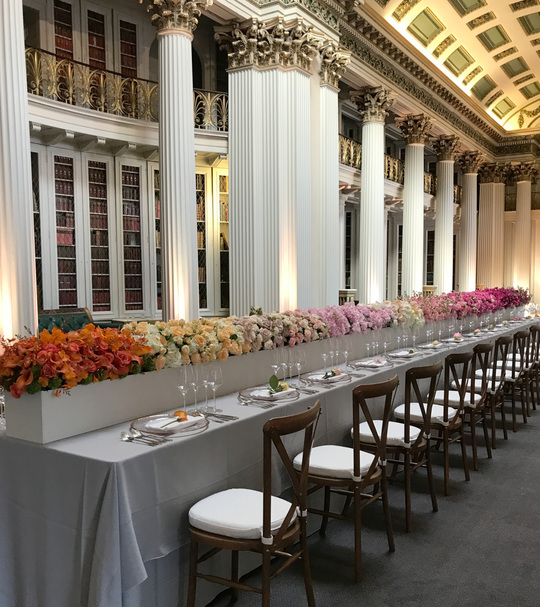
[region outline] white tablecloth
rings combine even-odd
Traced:
[[[262,427],[265,420],[303,410],[319,397],[323,411],[316,443],[348,443],[351,424],[351,390],[360,382],[380,381],[398,373],[402,379],[410,366],[443,360],[450,346],[385,370],[361,371],[365,376],[321,392],[317,396],[303,395],[299,400],[266,410],[239,405],[235,394],[218,399],[224,411],[240,416],[240,421],[223,424],[211,423],[207,431],[153,448],[120,441],[118,434],[130,424],[123,424],[42,446],[0,435],[0,606],[7,607],[175,607],[178,593],[184,597],[186,592],[188,534],[187,513],[192,503],[214,492],[237,486],[261,489],[262,451]],[[274,489],[277,494],[286,489],[285,478],[278,477]],[[478,341],[463,342],[453,350],[468,350]],[[487,340],[525,325],[516,325],[500,333],[487,335]],[[210,598],[202,584],[199,604]],[[292,453],[301,450],[301,445],[299,441],[288,445]],[[177,576],[179,559],[185,575]],[[398,399],[403,397],[403,381]]]

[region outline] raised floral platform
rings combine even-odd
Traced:
[[[348,338],[347,348],[351,359],[364,356],[366,343],[370,341],[374,330],[385,330],[379,341],[389,341],[399,332],[415,330],[419,343],[425,336],[425,323],[440,323],[439,327],[453,319],[467,323],[467,318],[506,312],[527,304],[531,296],[521,289],[487,289],[482,291],[412,298],[361,306],[351,303],[323,308],[218,319],[176,320],[152,324],[132,322],[121,329],[101,329],[89,324],[82,330],[65,333],[57,329],[19,340],[2,340],[3,353],[0,357],[0,383],[9,393],[6,404],[7,435],[39,442],[46,442],[172,408],[179,405],[176,370],[183,365],[216,361],[223,366],[224,384],[220,393],[227,393],[267,381],[270,375],[274,349],[284,347],[301,347],[307,358],[306,372],[321,367],[321,353],[329,349],[329,338]],[[108,381],[141,374],[129,381]],[[333,345],[343,351],[345,343]]]

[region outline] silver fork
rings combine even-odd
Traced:
[[[268,409],[274,407],[274,403],[260,403],[253,401],[254,400],[244,398],[239,395],[238,398],[239,405],[244,406],[251,406],[263,409]]]

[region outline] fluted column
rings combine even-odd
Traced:
[[[538,173],[538,168],[534,163],[528,162],[513,166],[512,170],[517,186],[516,211],[516,219],[514,235],[514,246],[513,265],[514,287],[518,287],[529,288],[531,283],[531,202],[532,182],[535,181]]]
[[[385,141],[384,122],[392,101],[389,91],[381,87],[374,88],[367,87],[351,93],[351,100],[356,103],[363,118],[362,133],[362,181],[360,211],[359,257],[359,273],[358,296],[359,301],[366,304],[384,300],[386,291],[385,240],[386,230],[384,200],[384,147]]]
[[[461,154],[458,161],[463,173],[462,190],[461,219],[458,282],[460,291],[473,291],[476,287],[476,260],[477,238],[477,205],[478,201],[477,186],[478,170],[484,159],[481,153],[473,151]]]
[[[423,270],[424,264],[423,253],[424,231],[424,153],[425,141],[432,123],[426,115],[409,115],[396,120],[396,124],[401,130],[406,141],[404,186],[403,197],[403,240],[402,263],[402,294],[411,296],[414,292],[421,292],[423,284]]]
[[[28,100],[26,89],[26,75],[22,2],[1,2],[0,7],[0,54],[2,58],[0,65],[0,335],[10,338],[17,334],[26,334],[26,327],[33,333],[37,328],[37,313],[36,280],[34,257],[33,211],[32,202]]]
[[[339,195],[339,223],[340,245],[340,253],[339,269],[340,267],[339,276],[339,288],[344,289],[346,284],[345,279],[345,254],[346,232],[346,215],[345,208],[348,195]]]
[[[477,259],[477,283],[482,284],[487,288],[500,287],[504,286],[503,276],[504,262],[504,217],[505,195],[505,184],[508,171],[507,166],[500,164],[487,164],[480,167],[479,172],[479,201],[478,224]]]
[[[441,136],[433,142],[437,157],[437,182],[435,228],[434,275],[434,283],[437,287],[437,293],[446,293],[452,291],[453,251],[453,226],[454,204],[454,165],[455,155],[459,145],[459,139],[454,136]]]
[[[317,239],[320,250],[319,256],[320,264],[318,268],[312,268],[321,286],[322,305],[338,304],[339,293],[343,280],[335,269],[340,267],[345,250],[336,246],[335,234],[340,233],[339,178],[339,108],[338,103],[339,81],[350,59],[349,53],[343,51],[332,41],[328,41],[320,49],[321,66],[319,71],[320,83],[319,108],[319,160],[315,169],[319,177],[319,201],[321,218],[319,235]],[[302,271],[299,275],[298,303],[301,308],[313,305],[310,291],[313,279]],[[304,218],[299,218],[302,226]],[[305,249],[309,255],[309,245]],[[304,279],[304,286],[299,280]]]
[[[334,240],[339,228],[338,168],[337,80],[343,69],[328,52],[328,44],[299,18],[289,21],[277,17],[265,23],[254,18],[249,21],[216,28],[216,40],[229,52],[230,121],[229,138],[230,160],[231,313],[246,314],[251,305],[261,306],[265,311],[282,310],[312,305],[313,281],[321,281],[337,302],[339,286],[339,254]],[[313,232],[311,194],[312,166],[321,174],[321,219],[327,230],[321,235]],[[321,77],[320,115],[311,116],[311,96],[312,60],[321,52]],[[314,120],[317,124],[324,152],[313,162],[311,152],[311,128]],[[317,276],[311,276],[311,253],[314,240],[320,243],[325,267],[317,267]]]
[[[158,29],[160,105],[160,119],[159,123],[162,251],[163,320],[199,317],[199,304],[198,281],[195,170],[195,151],[193,111],[192,38],[201,10],[212,4],[212,0],[154,0],[147,10],[152,13],[152,22]]]

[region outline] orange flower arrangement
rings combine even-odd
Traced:
[[[3,352],[0,356],[0,384],[16,399],[26,392],[31,394],[44,390],[56,390],[58,395],[61,390],[68,390],[77,385],[101,381],[107,379],[117,379],[146,370],[152,370],[156,367],[151,355],[153,350],[136,337],[112,328],[101,328],[90,324],[77,331],[64,332],[57,328],[42,331],[38,337],[34,336],[16,340],[0,340]]]

